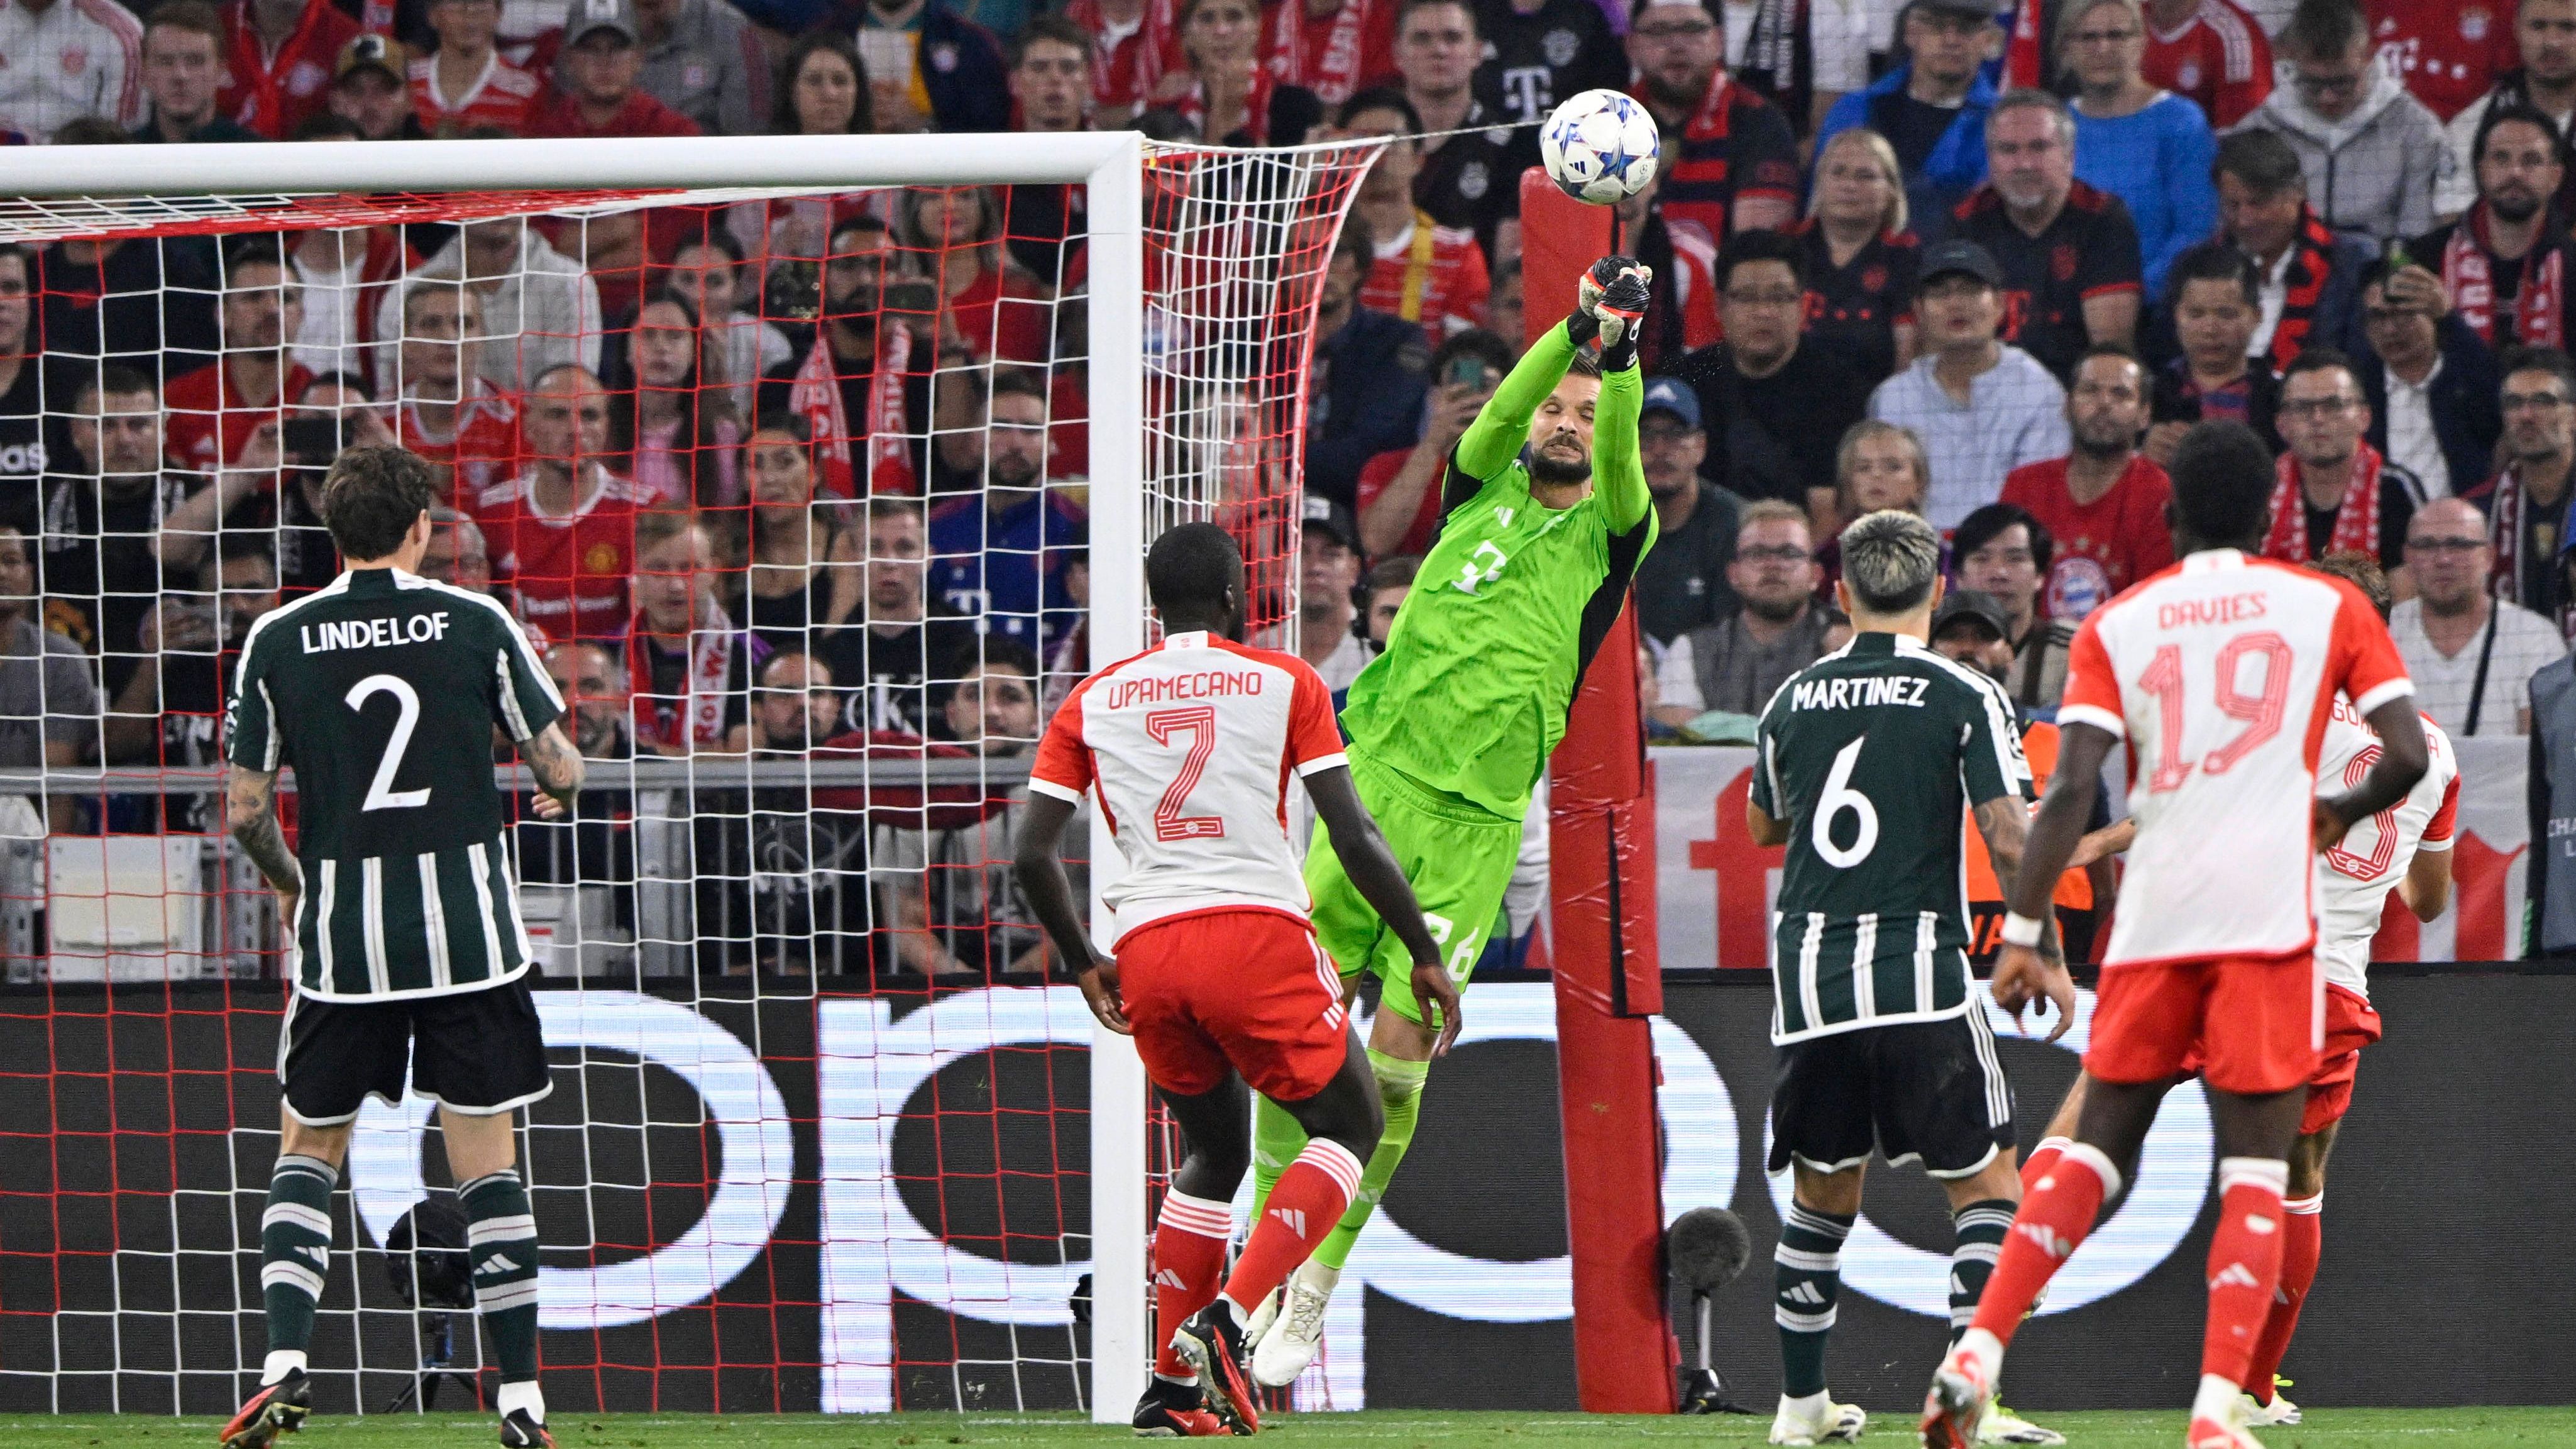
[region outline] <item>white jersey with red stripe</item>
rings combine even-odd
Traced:
[[[2452,850],[2456,826],[2459,774],[2457,757],[2449,739],[2428,716],[2423,721],[2429,761],[2425,774],[2399,803],[2353,825],[2340,844],[2320,857],[2317,879],[2319,915],[2316,953],[2328,983],[2367,1000],[2367,970],[2372,942],[2379,928],[2389,892],[2404,879],[2417,853]],[[2336,697],[2318,759],[2319,794],[2336,794],[2359,784],[2382,754],[2379,738],[2346,698]]]
[[[1030,789],[1075,802],[1094,792],[1127,868],[1122,878],[1103,893],[1117,924],[1112,940],[1153,921],[1189,912],[1219,909],[1268,908],[1306,921],[1311,902],[1285,830],[1288,780],[1346,763],[1329,691],[1312,667],[1296,656],[1190,631],[1102,670],[1078,684],[1049,723],[1032,768]]]
[[[2321,740],[2338,690],[2363,714],[2413,692],[2395,645],[2371,604],[2347,582],[2227,549],[2199,552],[2142,582],[2084,620],[2074,641],[2059,723],[2098,727],[2130,742],[2132,812],[2138,824],[2105,964],[2280,956],[2310,950],[2315,940],[2312,805]]]

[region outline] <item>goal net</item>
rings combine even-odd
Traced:
[[[426,573],[507,601],[544,654],[591,776],[575,821],[538,823],[515,792],[512,869],[555,1072],[521,1139],[542,1242],[545,1391],[565,1409],[1085,1408],[1120,1419],[1144,1373],[1149,1148],[1141,1072],[1123,1041],[1105,1050],[1007,875],[1035,735],[1075,679],[1147,642],[1142,549],[1174,522],[1214,518],[1244,544],[1256,638],[1293,645],[1304,401],[1317,296],[1368,144],[1253,153],[1150,146],[1129,135],[104,148],[20,153],[0,217],[0,864],[0,1080],[0,1409],[226,1413],[261,1358],[259,1223],[278,1130],[277,1044],[287,969],[271,896],[222,832],[220,715],[247,627],[339,570],[314,502],[339,448],[396,441],[434,462],[446,490]],[[313,1351],[317,1409],[374,1412],[472,1380],[481,1366],[450,1179],[420,1100],[369,1102],[354,1132]],[[1115,865],[1097,823],[1070,838],[1095,886]]]

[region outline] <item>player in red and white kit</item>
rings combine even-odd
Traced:
[[[2136,769],[2131,801],[2138,831],[2100,981],[2085,1069],[2090,1081],[2075,1139],[2024,1199],[1972,1323],[1935,1374],[1922,1419],[1923,1442],[1938,1449],[1967,1449],[2002,1369],[2006,1345],[2047,1281],[2083,1241],[2135,1158],[2167,1087],[2199,1057],[2219,1146],[2220,1213],[2209,1256],[2210,1291],[2201,1376],[2185,1440],[2191,1449],[2260,1449],[2244,1427],[2240,1393],[2281,1272],[2286,1165],[2323,1047],[2326,991],[2316,958],[2314,853],[2338,846],[2352,824],[2399,804],[2427,770],[2427,744],[2399,654],[2374,608],[2350,583],[2252,556],[2267,521],[2272,456],[2248,428],[2223,421],[2193,428],[2171,464],[2178,562],[2094,612],[2077,632],[2060,716],[2060,761],[2012,882],[1993,995],[2014,1014],[2044,993],[2061,1013],[2074,1005],[2072,980],[2036,952],[2052,887],[2077,848],[2108,751],[2125,737]],[[2316,768],[2338,691],[2380,737],[2381,754],[2354,788],[2318,798]]]
[[[2324,1051],[2310,1083],[2298,1137],[2290,1150],[2281,1278],[2254,1353],[2243,1410],[2249,1427],[2299,1424],[2300,1408],[2276,1392],[2278,1369],[2319,1267],[2325,1166],[2352,1098],[2360,1050],[2382,1036],[2381,1021],[2368,1002],[2367,965],[2388,894],[2394,889],[2420,921],[2437,919],[2449,906],[2459,776],[2456,752],[2435,724],[2425,718],[2428,770],[2400,803],[2354,825],[2343,841],[2318,861],[2318,955],[2325,979]],[[2338,694],[2319,749],[2319,788],[2332,794],[2360,785],[2381,754],[2377,737],[2347,699]],[[2081,1075],[2023,1168],[2025,1189],[2047,1175],[2072,1137],[2085,1099]],[[2391,600],[2385,576],[2366,554],[2329,555],[2309,568],[2351,581],[2385,618]],[[2078,865],[2126,850],[2134,835],[2134,821],[2124,821],[2086,837]]]
[[[1149,1076],[1189,1145],[1160,1209],[1153,1246],[1159,1344],[1153,1377],[1132,1421],[1139,1435],[1192,1437],[1256,1432],[1259,1420],[1242,1366],[1244,1322],[1341,1219],[1384,1125],[1375,1079],[1350,1024],[1337,969],[1314,940],[1309,896],[1286,834],[1286,790],[1291,774],[1303,781],[1345,870],[1409,952],[1418,999],[1437,1003],[1443,1053],[1460,1027],[1459,999],[1414,896],[1353,786],[1326,685],[1297,656],[1243,645],[1243,560],[1230,533],[1201,522],[1167,531],[1147,555],[1148,588],[1167,635],[1162,644],[1091,675],[1069,695],[1048,727],[1034,762],[1015,864],[1020,886],[1104,1027],[1133,1035]],[[1310,1141],[1277,1182],[1230,1275],[1222,1279],[1234,1197],[1251,1155],[1247,1082],[1298,1119]],[[1061,833],[1086,792],[1094,793],[1127,868],[1103,897],[1116,923],[1106,959],[1089,942],[1060,863]]]

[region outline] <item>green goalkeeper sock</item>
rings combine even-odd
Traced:
[[[1307,1144],[1308,1136],[1293,1116],[1284,1108],[1264,1096],[1256,1096],[1252,1166],[1255,1193],[1251,1214],[1252,1221],[1259,1221],[1271,1191],[1289,1164],[1295,1161]]]
[[[1339,1224],[1317,1247],[1312,1258],[1336,1272],[1343,1268],[1359,1233],[1365,1227],[1406,1153],[1418,1124],[1422,1096],[1430,1063],[1401,1060],[1370,1049],[1367,1054],[1380,1089],[1385,1112],[1384,1130],[1361,1175],[1359,1188]]]

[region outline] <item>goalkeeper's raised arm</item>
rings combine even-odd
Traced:
[[[1444,515],[1512,472],[1525,475],[1527,491],[1541,506],[1557,510],[1573,507],[1597,489],[1612,533],[1628,533],[1652,511],[1640,462],[1637,429],[1643,397],[1636,345],[1652,272],[1629,257],[1611,256],[1598,261],[1579,283],[1578,305],[1565,321],[1534,342],[1458,442],[1443,493]],[[1569,373],[1599,380],[1596,397],[1587,388],[1562,386]],[[1602,346],[1596,364],[1584,350],[1597,338]]]

